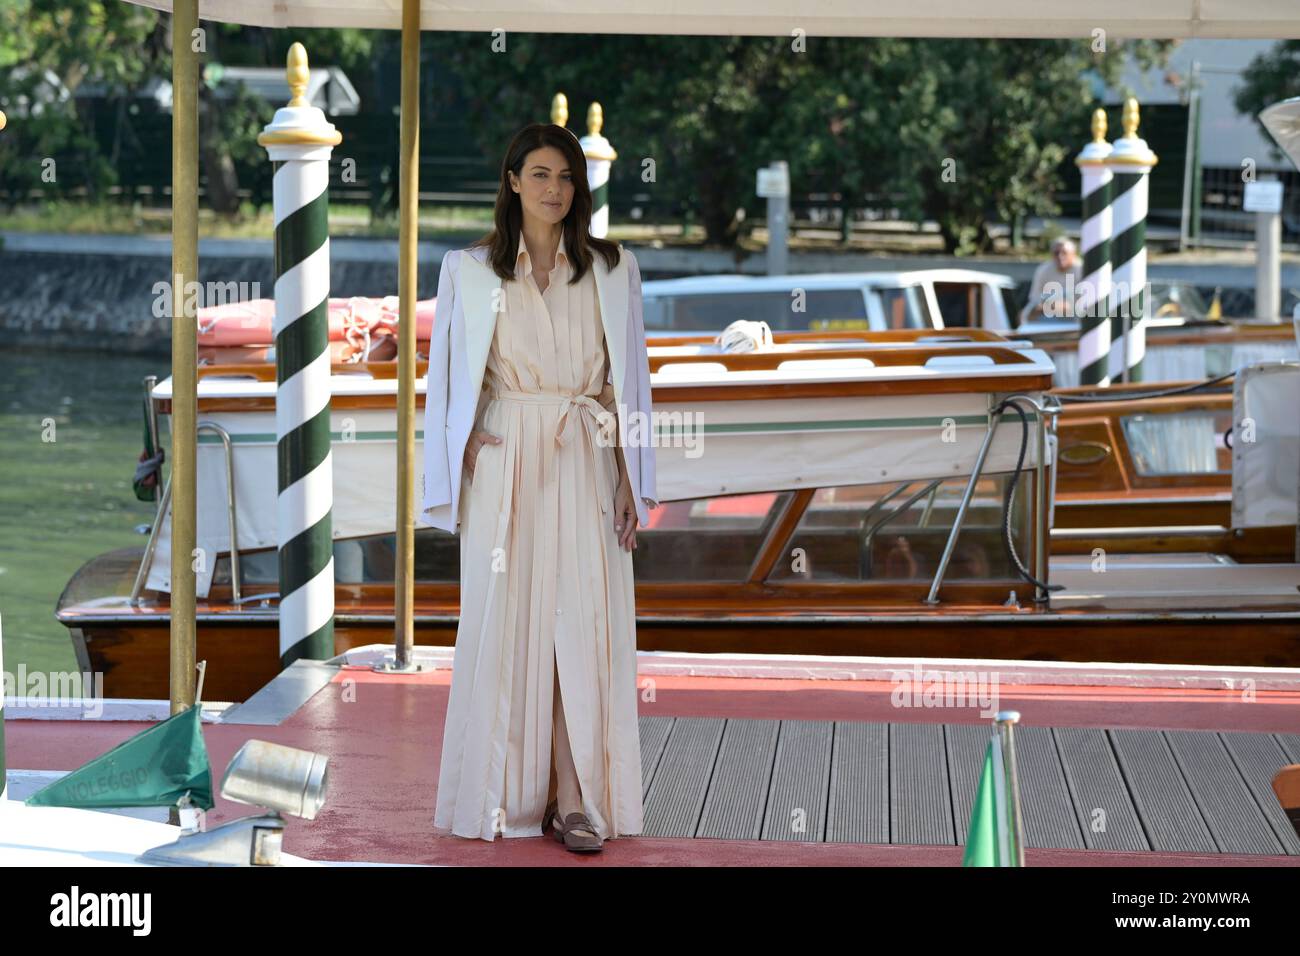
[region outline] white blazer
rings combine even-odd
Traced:
[[[430,347],[423,436],[424,467],[421,482],[421,503],[415,521],[458,534],[464,451],[481,402],[487,399],[483,378],[498,315],[492,305],[503,282],[487,263],[488,247],[447,251],[442,261]],[[631,252],[620,245],[620,262],[610,271],[601,255],[594,253],[592,265],[611,368],[619,426],[617,435],[641,435],[637,445],[623,448],[640,527],[648,525],[648,508],[657,504],[649,367],[642,312],[640,267]],[[639,424],[630,424],[625,416],[638,412]]]

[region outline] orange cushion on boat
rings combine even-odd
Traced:
[[[275,304],[273,299],[258,299],[198,309],[198,346],[217,347],[260,345],[274,345]],[[398,296],[388,296],[381,298],[357,297],[328,299],[330,341],[345,341],[364,351],[368,339],[373,349],[375,340],[387,336],[396,336],[398,321]],[[434,319],[436,298],[416,302],[416,337],[418,341],[429,341]]]

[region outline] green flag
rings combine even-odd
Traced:
[[[1013,823],[1010,812],[1009,789],[1006,779],[1000,738],[995,732],[987,748],[983,769],[971,814],[963,862],[964,867],[1018,866],[1012,846]]]
[[[214,806],[210,764],[201,729],[200,708],[197,704],[143,731],[27,798],[26,805],[76,807],[92,809],[175,805],[187,792],[192,805],[208,810]]]

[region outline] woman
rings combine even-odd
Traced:
[[[492,231],[466,249],[449,252],[442,263],[427,383],[422,521],[461,534],[461,605],[433,826],[464,837],[537,836],[553,823],[555,837],[572,850],[599,850],[604,839],[642,831],[641,776],[636,699],[636,651],[632,551],[655,498],[654,453],[649,436],[650,396],[639,269],[630,251],[588,234],[592,205],[582,152],[573,134],[558,125],[533,124],[517,133],[505,154]]]

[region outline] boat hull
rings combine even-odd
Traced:
[[[941,613],[881,612],[872,614],[755,616],[714,621],[643,615],[637,621],[638,650],[739,654],[793,654],[906,658],[941,658],[1268,667],[1300,667],[1300,612],[1185,613],[1007,612],[947,610]],[[134,623],[85,623],[71,631],[92,671],[103,674],[105,697],[167,699],[169,619],[159,616]],[[253,621],[201,617],[197,629],[197,660],[207,660],[204,696],[211,700],[243,701],[269,682],[280,671],[277,622],[271,617]],[[335,623],[335,653],[393,640],[392,616],[341,617]],[[416,644],[450,646],[455,644],[456,618],[440,615],[434,618],[416,616]]]

